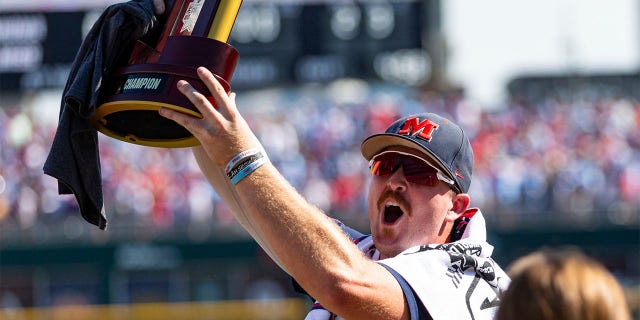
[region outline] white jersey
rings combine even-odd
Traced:
[[[478,209],[471,209],[466,215],[468,224],[460,240],[451,243],[413,247],[392,258],[379,260],[379,251],[376,250],[371,236],[361,236],[354,241],[360,250],[370,258],[387,267],[401,283],[406,282],[410,288],[402,288],[409,303],[414,302],[421,303],[433,319],[493,319],[499,302],[499,296],[507,287],[510,281],[507,275],[491,258],[493,247],[486,242],[486,234],[483,217]],[[316,303],[305,319],[312,320],[341,319],[341,318],[325,310],[320,304]],[[412,314],[411,319],[419,319],[418,314]]]
[[[499,301],[499,297],[502,291],[506,290],[509,280],[508,275],[489,257],[493,248],[485,242],[477,242],[466,239],[447,244],[423,246],[411,248],[393,258],[381,260],[380,263],[388,266],[400,274],[409,284],[433,319],[493,319]]]

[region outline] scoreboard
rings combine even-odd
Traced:
[[[240,62],[234,75],[234,86],[258,86],[270,83],[324,81],[345,77],[354,77],[368,79],[375,78],[387,81],[398,81],[413,85],[426,81],[430,72],[430,58],[425,49],[427,6],[426,1],[372,1],[346,2],[336,3],[309,3],[304,5],[286,4],[247,3],[241,8],[229,41],[240,51]]]
[[[81,45],[83,34],[83,21],[91,15],[84,12],[70,11],[72,12],[34,12],[0,13],[0,91],[13,91],[63,87],[76,53]]]
[[[316,1],[286,1],[274,2],[245,0],[236,19],[229,41],[241,54],[231,84],[234,89],[256,88],[275,85],[310,82],[323,82],[346,77],[397,82],[409,85],[418,85],[428,80],[431,68],[430,56],[426,49],[428,30],[428,1],[410,0]],[[71,64],[86,32],[101,11],[88,12],[84,9],[79,11],[12,12],[0,12],[0,91],[63,87]]]

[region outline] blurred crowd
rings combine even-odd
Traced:
[[[640,117],[640,102],[637,97],[599,95],[597,88],[563,95],[552,94],[533,101],[513,97],[498,105],[486,106],[467,99],[462,91],[440,94],[354,81],[340,81],[322,88],[313,86],[238,93],[238,105],[264,145],[271,160],[297,189],[310,201],[338,219],[366,222],[366,187],[369,177],[367,164],[360,154],[360,143],[369,134],[379,132],[400,115],[428,111],[443,114],[455,120],[465,129],[473,144],[476,161],[471,188],[472,205],[480,207],[487,217],[509,216],[516,219],[551,218],[570,214],[574,217],[604,217],[612,222],[623,224],[637,217],[640,207]],[[161,232],[183,226],[237,227],[231,215],[201,175],[189,149],[169,149],[138,146],[99,135],[105,207],[110,226],[143,226]],[[0,230],[31,230],[39,226],[62,224],[81,220],[75,199],[72,195],[58,196],[57,180],[43,174],[42,169],[56,129],[56,121],[42,119],[30,104],[0,105]],[[72,225],[61,229],[72,236],[76,229]]]

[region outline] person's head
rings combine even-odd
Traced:
[[[411,247],[426,244],[447,242],[454,222],[469,206],[470,199],[467,193],[470,184],[473,167],[473,152],[468,138],[462,129],[452,121],[432,113],[423,113],[402,118],[391,124],[384,133],[372,135],[362,143],[361,150],[364,157],[370,161],[370,169],[373,174],[368,197],[368,212],[371,230],[376,248],[386,257],[394,256]]]
[[[497,320],[517,319],[556,320],[609,320],[625,320],[630,319],[630,313],[622,288],[613,276],[598,262],[573,249],[554,250],[547,249],[534,252],[517,260],[508,268],[507,272],[511,278],[511,284],[502,297],[496,317]]]

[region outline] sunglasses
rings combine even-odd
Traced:
[[[384,177],[388,176],[395,172],[398,168],[402,166],[404,175],[407,181],[421,185],[433,187],[437,185],[438,180],[446,183],[455,188],[454,181],[444,175],[441,171],[434,167],[428,162],[421,158],[411,154],[397,151],[385,151],[373,157],[370,161],[370,170],[373,175]]]

